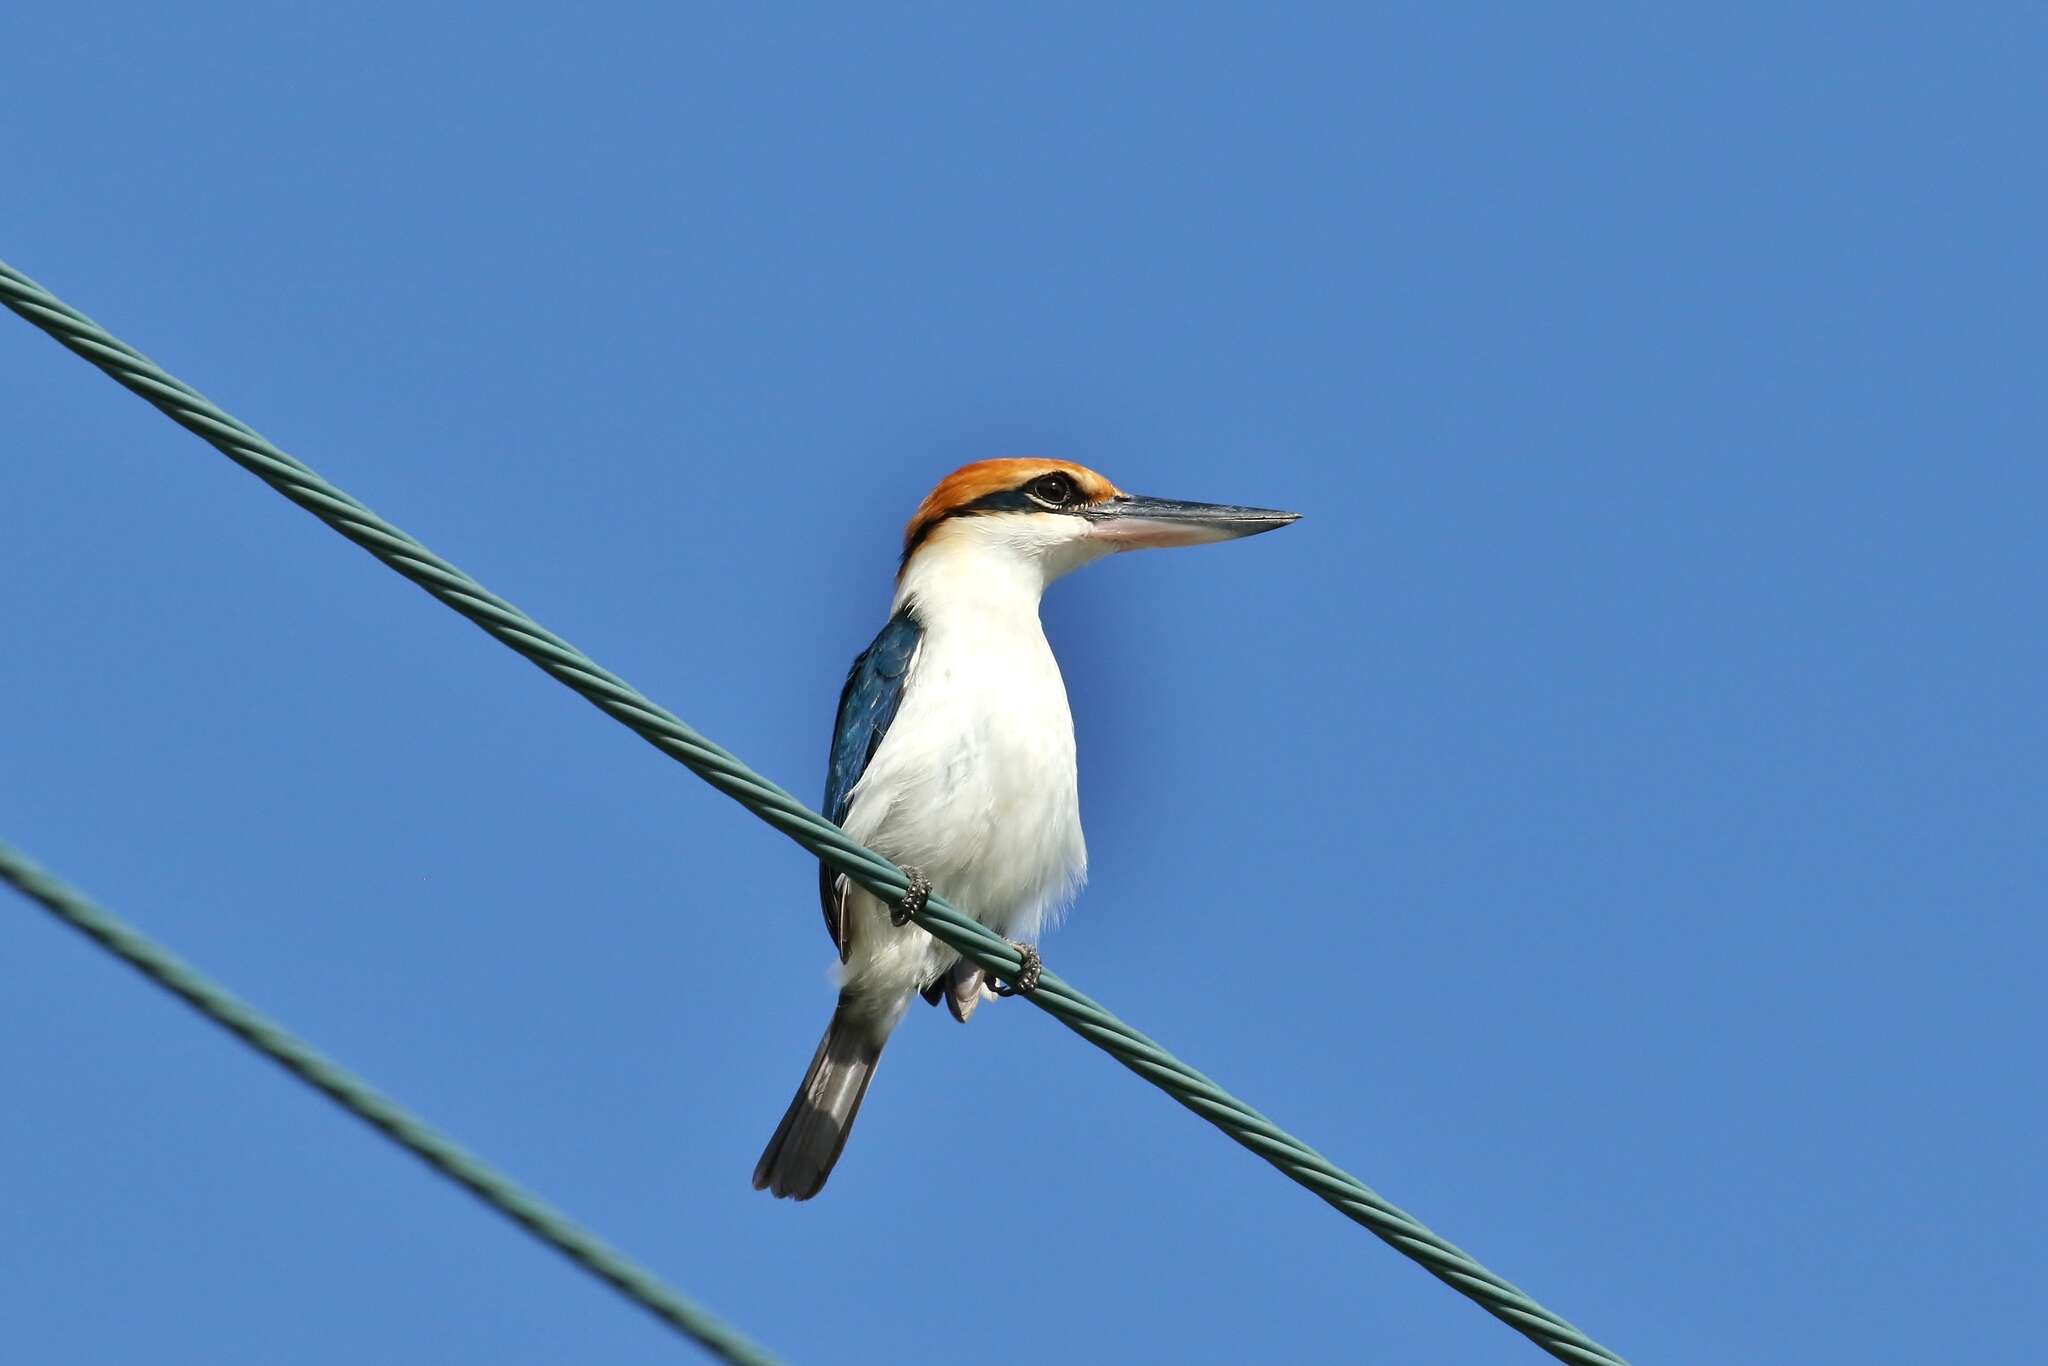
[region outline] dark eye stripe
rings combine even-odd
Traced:
[[[907,564],[910,557],[938,525],[955,517],[987,512],[1029,511],[1034,512],[1055,511],[1077,513],[1088,504],[1086,494],[1071,476],[1057,471],[1039,476],[1019,487],[993,492],[925,521],[906,542],[901,563]],[[1043,487],[1055,479],[1063,485],[1058,497],[1049,497]]]

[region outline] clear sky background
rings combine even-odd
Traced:
[[[1046,952],[1050,964],[1600,1339],[1642,1362],[2036,1360],[2046,1330],[2042,1070],[2048,635],[2043,630],[2044,23],[2030,6],[1148,7],[25,6],[10,11],[0,103],[0,253],[771,775],[815,798],[842,671],[884,619],[901,522],[936,477],[973,457],[1054,453],[1146,493],[1301,509],[1298,527],[1242,545],[1122,558],[1059,584],[1044,612],[1074,699],[1094,881]],[[0,318],[0,832],[794,1361],[1535,1360],[1516,1337],[1028,1006],[1000,1003],[963,1028],[920,1008],[892,1045],[844,1163],[819,1201],[776,1204],[747,1180],[830,1011],[829,951],[802,853],[13,317]],[[24,902],[0,908],[0,1358],[12,1362],[669,1362],[690,1349]]]

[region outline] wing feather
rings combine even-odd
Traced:
[[[828,765],[824,812],[836,824],[843,825],[850,810],[852,793],[895,718],[923,631],[907,607],[892,618],[866,650],[854,660],[842,691]],[[819,879],[821,903],[828,931],[844,962],[850,951],[843,878],[821,861]]]

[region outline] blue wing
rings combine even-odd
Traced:
[[[906,609],[897,613],[852,665],[842,692],[828,766],[823,812],[836,824],[843,824],[850,808],[850,795],[892,723],[900,705],[909,668],[922,637],[922,628]],[[844,961],[849,948],[843,902],[835,887],[837,873],[820,863],[820,896],[827,928]]]

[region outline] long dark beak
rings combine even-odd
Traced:
[[[1200,503],[1129,495],[1121,495],[1081,510],[1093,524],[1090,537],[1110,543],[1116,550],[1193,545],[1252,536],[1287,525],[1299,519],[1298,513],[1265,509]]]

